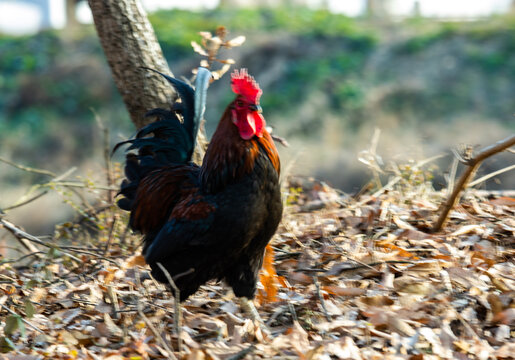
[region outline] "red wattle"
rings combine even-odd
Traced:
[[[240,135],[244,140],[248,140],[252,138],[255,134],[255,132],[256,132],[254,119],[252,119],[249,113],[247,116],[240,116],[236,124],[239,130]]]
[[[263,117],[260,113],[255,111],[251,112],[243,112],[233,111],[233,121],[238,128],[241,138],[245,140],[250,140],[254,136],[262,137],[265,126],[265,121]]]
[[[250,116],[251,114],[254,118],[255,128],[255,135],[259,137],[261,137],[263,136],[263,132],[265,128],[266,124],[265,120],[261,113],[257,112],[254,112],[249,115]]]

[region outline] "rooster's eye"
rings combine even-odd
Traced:
[[[240,100],[239,99],[236,103],[236,105],[240,107],[244,106],[244,102]]]

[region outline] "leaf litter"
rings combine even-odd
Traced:
[[[224,284],[210,282],[182,305],[181,348],[174,325],[174,300],[172,292],[151,278],[140,252],[138,236],[117,237],[100,252],[108,237],[98,233],[99,242],[86,252],[70,257],[56,245],[44,256],[34,257],[28,262],[3,261],[0,266],[0,359],[230,359],[509,359],[515,357],[515,199],[491,196],[469,189],[442,232],[429,233],[445,194],[425,189],[396,187],[378,194],[365,194],[352,198],[320,182],[309,179],[291,178],[287,187],[287,207],[279,229],[267,250],[255,303],[270,332],[266,334],[242,312],[234,295]]]

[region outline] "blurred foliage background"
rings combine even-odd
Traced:
[[[190,41],[199,39],[198,31],[213,31],[222,24],[232,32],[229,36],[246,35],[245,45],[230,52],[238,67],[247,67],[263,88],[262,104],[265,117],[276,134],[287,139],[292,147],[280,149],[283,165],[290,174],[316,176],[345,191],[356,192],[371,178],[367,168],[358,162],[358,152],[368,148],[375,128],[381,129],[377,152],[385,162],[415,160],[432,156],[463,144],[485,146],[514,132],[515,64],[515,16],[508,14],[495,16],[475,21],[436,21],[417,17],[394,21],[380,21],[363,18],[351,18],[321,10],[291,8],[219,9],[202,12],[175,10],[159,11],[149,16],[174,76],[191,76],[191,69],[199,65],[200,57],[191,50]],[[0,156],[20,164],[62,172],[72,166],[78,166],[82,175],[102,182],[102,137],[95,121],[95,112],[110,129],[112,143],[128,137],[135,131],[113,82],[93,25],[79,25],[71,29],[43,31],[31,36],[0,36]],[[38,180],[38,175],[20,171],[0,162],[0,208],[7,206]],[[208,95],[207,130],[211,135],[223,109],[232,97],[227,76],[212,85]],[[481,185],[488,188],[515,189],[515,176],[510,171]],[[37,200],[31,222],[48,222],[50,202]],[[491,160],[480,171],[486,173],[513,163],[513,157],[501,155]],[[435,171],[435,187],[446,185],[443,178],[452,159],[449,154]],[[67,211],[52,210],[51,222],[67,218]]]

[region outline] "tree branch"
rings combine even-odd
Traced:
[[[447,219],[450,211],[457,203],[461,192],[467,185],[470,179],[475,173],[484,160],[515,145],[515,134],[509,137],[483,149],[475,156],[466,162],[467,167],[456,184],[453,191],[444,204],[442,211],[432,230],[434,232],[440,231]]]

